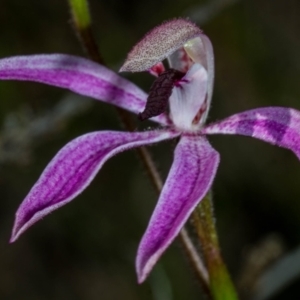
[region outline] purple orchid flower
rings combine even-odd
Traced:
[[[157,77],[149,97],[136,86],[103,66],[82,58],[62,54],[13,57],[0,60],[0,79],[26,80],[39,82],[68,89],[79,94],[85,95],[123,108],[137,114],[144,110],[143,118],[148,117],[159,125],[156,129],[144,132],[99,131],[86,134],[75,139],[62,148],[51,161],[18,209],[11,238],[12,243],[32,225],[46,215],[71,201],[87,187],[105,162],[114,155],[125,150],[166,140],[180,137],[174,153],[174,160],[155,209],[139,246],[136,261],[138,281],[143,282],[161,255],[176,237],[192,212],[210,189],[215,176],[219,162],[219,153],[214,150],[206,138],[207,134],[236,134],[254,137],[291,150],[300,158],[300,112],[291,108],[277,107],[259,108],[237,114],[213,124],[205,125],[212,95],[214,72],[214,60],[212,46],[209,40],[198,27],[189,21],[182,19],[177,19],[165,23],[155,28],[138,43],[129,54],[121,71],[148,71]],[[168,59],[170,70],[165,70],[162,63],[163,59]],[[166,101],[167,105],[162,105],[160,101]]]

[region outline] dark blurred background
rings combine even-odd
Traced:
[[[95,300],[137,300],[186,300],[201,299],[201,291],[178,243],[174,243],[160,261],[147,281],[142,285],[137,285],[134,264],[137,247],[157,199],[156,195],[134,151],[121,154],[107,163],[88,189],[72,203],[47,217],[32,228],[13,245],[8,244],[15,211],[48,162],[65,143],[86,132],[104,129],[122,129],[114,109],[107,105],[59,89],[32,83],[0,82],[0,192],[1,196],[0,221],[0,299],[9,300]],[[167,19],[183,16],[188,16],[199,24],[213,42],[216,64],[216,76],[213,102],[209,121],[214,121],[244,110],[265,106],[286,106],[300,109],[300,2],[296,0],[206,0],[144,0],[90,0],[94,30],[102,55],[108,66],[116,70],[124,60],[128,51],[149,29]],[[278,148],[253,139],[239,136],[214,136],[209,139],[221,155],[221,163],[214,186],[215,213],[224,258],[243,299],[263,300],[270,299],[300,299],[300,165],[294,154],[287,150]],[[67,1],[0,0],[0,57],[39,53],[64,53],[84,55],[72,28]],[[164,178],[172,161],[172,144],[165,144],[150,148]],[[128,77],[147,91],[153,80],[147,73]]]

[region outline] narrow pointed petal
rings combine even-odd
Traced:
[[[55,54],[51,55],[42,55],[20,56],[2,59],[0,61],[0,80],[12,80],[31,81],[38,82],[54,86],[68,89],[76,93],[109,103],[125,109],[137,114],[143,110],[147,98],[147,94],[130,82],[103,66],[83,58],[61,54]],[[152,119],[152,120],[163,124],[167,124],[167,118],[164,114]]]
[[[174,161],[156,207],[153,213],[147,229],[139,246],[136,261],[136,265],[139,283],[144,281],[161,255],[175,238],[183,226],[194,209],[207,193],[213,182],[219,162],[219,154],[215,151],[204,137],[198,136],[183,136],[176,147]]]
[[[87,187],[105,162],[114,155],[125,150],[143,145],[155,143],[163,140],[173,138],[179,134],[171,131],[164,130],[162,131],[154,131],[129,133],[123,132],[105,131],[86,134],[72,141],[62,148],[48,165],[19,208],[17,212],[11,239],[12,243],[26,230],[36,222],[53,211],[71,201]]]
[[[207,134],[235,134],[249,136],[259,139],[272,144],[292,150],[300,160],[300,111],[291,108],[277,107],[267,107],[265,108],[260,108],[251,110],[236,114],[217,123],[209,125],[202,130],[202,133]]]

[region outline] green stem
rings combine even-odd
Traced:
[[[90,27],[91,21],[88,4],[87,1],[81,0],[69,0],[69,2],[72,12],[73,17],[76,24],[76,27],[82,29],[80,30]]]
[[[75,30],[82,45],[88,56],[93,60],[99,63],[104,64],[103,60],[99,53],[98,48],[93,36],[91,24],[91,18],[89,10],[88,1],[84,0],[68,0],[71,11],[73,21]]]
[[[201,202],[193,213],[193,217],[194,225],[202,246],[203,255],[205,259],[209,274],[210,288],[214,300],[236,300],[238,299],[236,291],[229,274],[226,266],[223,261],[220,250],[213,212],[211,197],[211,192],[209,192]]]

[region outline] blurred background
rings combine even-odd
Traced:
[[[105,129],[123,129],[114,109],[108,105],[55,88],[33,83],[0,82],[0,299],[9,300],[68,300],[128,300],[186,300],[201,299],[201,291],[179,244],[173,243],[156,267],[148,280],[142,285],[137,285],[134,264],[137,247],[158,198],[134,151],[121,154],[107,163],[88,189],[72,203],[47,217],[32,228],[13,245],[8,244],[15,211],[48,162],[65,143],[86,132]],[[300,2],[296,0],[209,0],[205,1],[197,0],[90,0],[95,35],[103,57],[109,67],[117,70],[134,44],[149,30],[163,21],[175,17],[188,16],[198,24],[210,38],[214,46],[216,66],[215,88],[209,123],[244,110],[265,106],[286,106],[300,109]],[[243,299],[263,300],[300,299],[300,163],[292,152],[250,138],[238,136],[212,136],[209,141],[221,153],[221,163],[214,185],[214,200],[217,225],[224,258]],[[0,57],[39,53],[63,53],[84,55],[73,31],[67,1],[0,0]],[[173,143],[166,143],[150,148],[162,176],[166,176],[172,160]],[[153,79],[148,73],[126,76],[148,91]],[[137,129],[145,127],[136,122]]]

